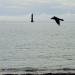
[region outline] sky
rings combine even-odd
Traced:
[[[26,16],[32,13],[33,13],[37,16],[38,15],[50,15],[55,16],[53,15],[59,16],[63,16],[61,15],[67,16],[71,17],[69,16],[75,16],[75,0],[0,0],[0,16]]]

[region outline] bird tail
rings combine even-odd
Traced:
[[[65,20],[61,19],[59,20],[63,21]]]

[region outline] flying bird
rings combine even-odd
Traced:
[[[64,21],[64,20],[59,18],[55,16],[54,16],[50,19],[54,19],[58,25],[60,25],[60,21]]]

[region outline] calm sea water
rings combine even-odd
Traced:
[[[75,70],[75,22],[65,22],[61,23],[61,26],[59,26],[54,22],[55,23],[49,22],[34,22],[34,23],[19,21],[11,21],[9,22],[5,21],[1,21],[0,24],[0,69],[18,69],[30,71],[35,70],[33,71],[40,70],[47,71],[56,70],[60,70],[71,71]]]

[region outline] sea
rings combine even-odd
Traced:
[[[52,22],[40,21],[42,22],[38,21],[39,22],[34,21],[33,23],[24,21],[0,21],[0,73],[39,73],[46,73],[50,72],[54,73],[58,72],[57,73],[61,72],[64,73],[64,72],[71,73],[75,72],[75,22],[66,21],[60,23],[62,24],[59,27],[53,20]]]

